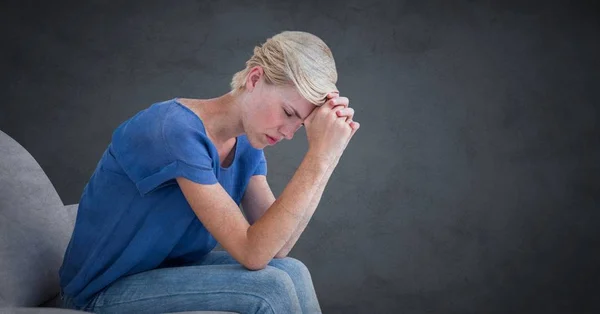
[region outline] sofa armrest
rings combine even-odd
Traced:
[[[79,204],[77,203],[78,204],[65,205],[65,209],[68,215],[70,221],[71,227],[74,227],[75,222],[77,214],[77,212]]]

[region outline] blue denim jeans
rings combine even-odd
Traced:
[[[162,313],[186,311],[226,311],[240,313],[321,313],[321,311],[309,271],[303,263],[293,258],[273,259],[265,269],[254,271],[248,270],[240,264],[225,251],[212,251],[197,262],[184,266],[155,269],[121,278],[95,295],[85,308],[75,308],[68,296],[63,296],[63,304],[65,308],[77,309],[97,313]]]

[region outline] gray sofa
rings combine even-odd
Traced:
[[[58,271],[74,225],[78,204],[64,205],[49,179],[36,161],[23,147],[4,132],[0,131],[0,314],[8,313],[29,314],[53,314],[86,313],[60,308],[59,285]],[[221,312],[197,311],[188,313],[231,313]]]

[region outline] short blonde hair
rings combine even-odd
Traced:
[[[331,50],[320,38],[310,33],[298,31],[284,31],[268,39],[260,46],[255,46],[253,55],[246,63],[246,68],[233,76],[231,83],[232,92],[236,93],[244,90],[247,76],[250,70],[256,66],[263,67],[265,82],[276,86],[295,86],[302,97],[315,105],[320,106],[325,102],[327,93],[338,91],[336,85],[338,77],[334,60]]]

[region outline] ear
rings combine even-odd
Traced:
[[[256,66],[249,70],[246,80],[246,89],[250,92],[252,92],[257,85],[264,73],[262,67],[258,66]]]

